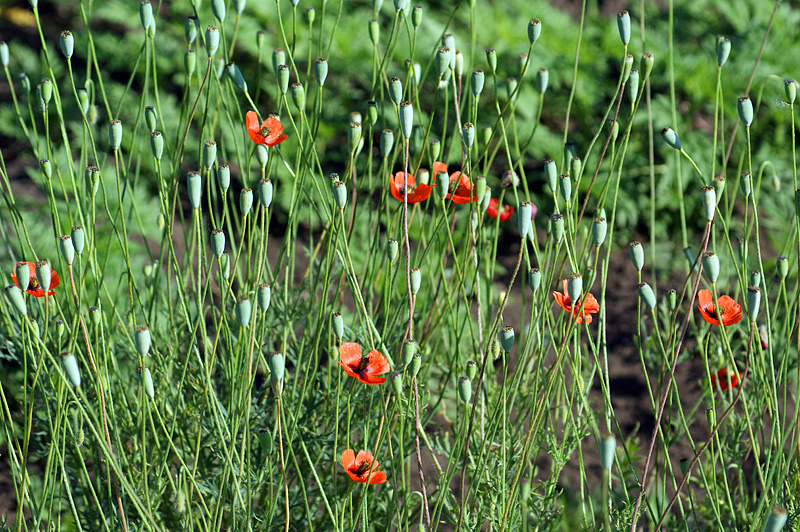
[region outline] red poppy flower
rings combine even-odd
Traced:
[[[51,269],[51,279],[47,294],[38,282],[36,271],[36,265],[31,262],[26,262],[30,275],[29,287],[26,291],[34,297],[41,297],[53,295],[56,293],[52,290],[60,284],[60,279],[57,273]],[[17,272],[17,264],[15,264],[11,278],[20,289],[21,287],[17,281],[16,270]]]
[[[403,196],[406,195],[408,204],[415,204],[426,200],[430,196],[431,190],[431,186],[424,184],[420,184],[415,187],[415,179],[413,175],[407,173],[407,188],[404,195],[404,172],[400,171],[390,178],[390,190],[394,198],[403,202]]]
[[[246,120],[247,130],[251,139],[257,144],[263,144],[269,147],[275,146],[287,139],[287,135],[283,133],[283,126],[277,118],[270,117],[259,125],[257,114],[253,111],[248,111],[246,115]]]
[[[379,351],[373,350],[365,356],[361,356],[362,350],[360,344],[350,342],[339,345],[340,363],[347,374],[355,378],[365,384],[380,384],[384,383],[386,379],[378,376],[390,372],[390,367],[388,361]]]
[[[715,307],[711,292],[706,289],[698,291],[698,307],[703,318],[709,323],[715,325],[721,324],[717,316],[717,311],[724,327],[725,326],[737,323],[742,320],[742,307],[726,294],[719,297]]]
[[[459,171],[450,174],[450,183],[457,183],[455,191],[452,195],[452,201],[457,204],[466,204],[477,201],[477,196],[471,196],[472,190],[472,186],[470,182],[469,176]],[[450,193],[446,197],[451,198]]]
[[[356,456],[353,449],[346,449],[342,454],[341,459],[341,463],[348,475],[353,481],[361,483],[378,484],[386,483],[387,478],[386,473],[382,471],[377,471],[379,464],[369,452],[361,450]]]
[[[487,209],[487,213],[490,217],[494,218],[498,218],[498,213],[499,199],[495,198],[491,198],[488,205]],[[500,222],[504,222],[509,220],[513,214],[514,208],[508,205],[505,205],[503,211],[499,213]]]
[[[587,293],[581,309],[572,306],[572,303],[568,295],[568,282],[565,278],[563,281],[563,292],[553,291],[553,296],[557,303],[566,311],[571,313],[577,324],[582,324],[584,321],[588,324],[592,322],[592,317],[590,314],[599,312],[599,304],[592,293]]]
[[[741,375],[737,372],[732,372],[729,376],[727,368],[720,368],[716,374],[716,375],[712,373],[710,376],[712,387],[719,387],[722,391],[726,392],[730,389],[735,388],[739,384]]]

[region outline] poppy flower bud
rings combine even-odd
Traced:
[[[761,275],[760,271],[756,270],[752,270],[750,274],[749,280],[749,284],[757,287],[760,286]]]
[[[500,334],[501,342],[503,349],[506,353],[509,353],[513,347],[515,339],[515,335],[514,330],[512,326],[503,326]]]
[[[283,380],[285,375],[285,357],[279,352],[273,352],[267,356],[267,364],[270,370],[271,378],[273,382]]]
[[[52,166],[49,159],[43,159],[39,161],[42,173],[46,179],[50,180],[52,175]]]
[[[28,263],[24,261],[21,261],[16,264],[15,272],[17,279],[17,283],[21,289],[21,290],[25,291],[29,288],[30,280],[30,270],[28,266]]]
[[[661,132],[662,137],[666,143],[675,149],[679,150],[683,148],[680,140],[677,134],[669,127],[665,127]]]
[[[257,306],[262,312],[266,312],[270,306],[271,296],[271,287],[267,284],[262,283],[258,285],[257,296]]]
[[[51,279],[52,273],[51,268],[49,264],[46,260],[42,260],[36,263],[36,276],[40,285],[46,290],[48,290],[51,284]]]
[[[519,233],[522,238],[525,238],[530,229],[533,210],[533,204],[529,201],[524,201],[519,204],[517,217]]]
[[[607,222],[605,218],[598,217],[594,219],[592,227],[592,241],[594,245],[598,247],[603,244],[607,234]]]
[[[559,190],[565,202],[569,203],[571,196],[571,180],[569,174],[563,174],[559,176]]]
[[[485,79],[484,72],[480,69],[476,69],[472,71],[471,80],[471,88],[473,96],[477,98],[481,94],[484,87]]]
[[[59,238],[59,244],[60,250],[65,261],[68,265],[72,265],[74,261],[75,251],[72,241],[71,237],[68,235],[64,235]]]
[[[418,347],[415,341],[409,338],[405,339],[402,347],[403,359],[404,365],[407,366],[411,363],[415,353],[417,353],[417,349]]]
[[[199,172],[196,171],[192,171],[187,174],[187,184],[188,194],[191,206],[195,209],[200,208],[202,191],[202,179]]]
[[[148,1],[141,1],[139,8],[140,19],[142,27],[146,30],[154,23],[153,10],[151,3]]]
[[[555,192],[557,186],[558,180],[557,175],[557,170],[555,161],[551,159],[546,159],[544,162],[544,171],[547,184],[551,191]]]
[[[643,267],[644,263],[644,252],[643,247],[641,243],[637,241],[631,241],[629,244],[629,256],[632,263],[636,270],[641,271]]]
[[[151,332],[147,326],[140,326],[135,329],[134,343],[139,356],[143,358],[147,356],[150,350],[151,344]]]
[[[573,304],[579,301],[582,293],[582,276],[577,273],[572,273],[568,279],[567,288],[568,296]]]
[[[157,112],[154,106],[145,106],[145,121],[148,129],[151,133],[155,131],[157,126]]]
[[[9,63],[9,49],[7,43],[3,41],[0,41],[0,66],[7,67]]]
[[[398,371],[392,371],[388,377],[391,383],[392,390],[395,395],[399,397],[402,396],[403,389],[402,372]]]
[[[554,240],[555,244],[560,244],[563,238],[564,234],[564,220],[562,214],[557,213],[550,216],[550,233]]]
[[[332,327],[335,335],[337,339],[341,341],[344,333],[344,324],[342,315],[338,311],[331,314]]]
[[[772,508],[771,512],[767,520],[764,528],[764,532],[778,532],[782,530],[788,518],[788,514],[785,509],[776,506]]]
[[[396,238],[389,238],[387,242],[387,249],[386,247],[387,258],[391,264],[396,260],[399,252],[399,244]]]
[[[485,176],[479,176],[475,179],[474,192],[477,198],[478,203],[482,203],[483,200],[487,191],[486,178]]]
[[[142,380],[145,392],[150,399],[154,399],[154,387],[151,373],[149,368],[145,367],[142,372]]]
[[[278,65],[278,81],[279,87],[281,94],[285,95],[288,92],[289,84],[290,68],[286,65],[280,64],[282,65]]]
[[[400,122],[401,128],[404,138],[409,139],[411,136],[413,124],[413,104],[409,101],[400,102]]]
[[[59,339],[62,337],[65,331],[65,325],[63,321],[58,319],[55,323],[56,329],[56,333]]]
[[[27,309],[22,290],[14,284],[12,284],[5,287],[6,296],[11,304],[18,313],[23,316],[27,316]],[[25,286],[27,290],[28,283],[24,284],[20,283],[20,286]],[[27,264],[23,267],[26,271],[28,269]],[[18,275],[22,268],[18,268],[17,268]],[[19,282],[19,274],[16,281]]]
[[[306,99],[303,84],[295,82],[291,86],[291,90],[292,98],[293,102],[299,111],[304,111],[306,104]]]
[[[253,194],[252,189],[246,188],[241,190],[239,200],[240,211],[243,216],[247,216],[252,208],[253,200]]]
[[[312,26],[315,20],[315,11],[313,7],[307,7],[305,13],[305,17],[307,22],[309,26]]]
[[[455,68],[454,66],[455,73],[458,78],[461,78],[463,74],[463,70],[464,66],[463,56],[460,50],[456,50],[455,53]]]
[[[187,77],[191,77],[195,71],[196,63],[196,56],[194,50],[186,50],[184,54],[184,62],[185,72]]]
[[[535,293],[538,289],[540,285],[541,281],[541,273],[539,268],[530,268],[528,275],[528,281],[531,292]]]
[[[725,64],[729,56],[731,49],[731,43],[729,39],[722,37],[718,38],[717,45],[717,56],[718,66],[721,67]]]
[[[369,36],[373,46],[377,46],[379,42],[380,32],[380,27],[377,19],[373,19],[368,21],[368,30]]]
[[[245,81],[241,72],[237,65],[233,62],[231,62],[226,65],[225,69],[228,76],[235,86],[244,92],[248,90],[246,81]]]
[[[160,161],[163,155],[164,141],[162,134],[158,130],[151,133],[150,139],[151,151],[155,159]]]
[[[642,301],[651,309],[655,308],[656,304],[656,297],[654,292],[651,286],[647,283],[642,283],[638,285],[638,294]]]
[[[490,343],[489,349],[493,360],[497,360],[501,357],[503,353],[501,344],[499,340],[493,339]]]
[[[415,352],[409,365],[408,366],[409,373],[412,378],[416,378],[419,373],[421,366],[421,355],[419,352]]]
[[[465,145],[468,150],[474,142],[475,135],[475,131],[474,127],[472,123],[467,122],[462,125],[462,138]]]
[[[237,321],[241,327],[248,327],[251,317],[252,308],[251,303],[247,297],[240,297],[235,304],[234,309],[234,313]]]
[[[61,366],[70,383],[76,388],[80,387],[81,379],[79,368],[76,358],[69,352],[65,352],[61,354]]]
[[[470,379],[466,376],[461,376],[458,381],[458,391],[459,397],[464,404],[469,404],[471,399],[472,389],[472,384]]]
[[[357,150],[362,133],[362,127],[361,123],[353,121],[349,123],[348,134],[348,142],[351,152]]]
[[[81,111],[84,115],[88,112],[89,104],[89,96],[88,91],[84,88],[79,88],[76,90],[78,97],[79,103]]]
[[[786,100],[789,104],[793,104],[796,98],[797,92],[797,85],[798,85],[796,81],[792,79],[788,79],[784,81],[785,86],[785,90]]]
[[[751,285],[748,288],[746,299],[747,303],[748,317],[751,322],[756,322],[758,315],[760,306],[761,296],[760,287]]]
[[[617,137],[619,134],[619,124],[620,123],[615,120],[609,120],[608,123],[611,124],[611,142],[615,142],[617,141]]]
[[[496,52],[494,48],[490,48],[486,50],[487,62],[489,66],[489,72],[493,74],[497,73],[496,72],[497,60]]]
[[[273,185],[270,179],[260,179],[258,186],[258,194],[261,205],[266,208],[270,208],[273,198]]]
[[[625,83],[628,81],[632,69],[633,63],[633,56],[627,53],[623,61],[622,74],[622,82]]]
[[[213,25],[208,25],[205,34],[205,45],[208,57],[213,57],[218,49],[220,37],[219,31],[217,27]]]
[[[647,52],[642,54],[640,61],[640,67],[639,69],[643,83],[648,79],[653,67],[654,61],[654,57],[652,53]]]
[[[225,251],[225,235],[222,229],[212,229],[210,232],[210,244],[213,252],[215,256],[219,259]]]
[[[326,80],[328,73],[328,64],[327,59],[321,57],[316,59],[314,66],[315,73],[315,77],[318,85],[321,87],[323,86]]]
[[[485,190],[484,196],[483,200],[480,205],[480,211],[485,211],[488,209],[491,199],[492,195],[491,188],[487,186]]]
[[[122,139],[122,124],[120,120],[116,119],[110,122],[109,127],[109,140],[111,149],[116,151],[120,148]]]
[[[623,45],[627,46],[630,43],[631,27],[630,13],[626,10],[623,10],[617,14],[617,20],[620,37]]]
[[[516,91],[518,84],[515,78],[510,77],[506,79],[506,93],[507,97],[511,102],[515,101],[518,95]]]
[[[779,256],[776,262],[777,270],[779,278],[783,281],[785,280],[788,274],[788,268],[789,266],[787,257],[783,256]]]
[[[765,324],[761,324],[758,328],[758,332],[761,345],[764,350],[768,349],[769,343],[768,331]]]
[[[712,284],[717,282],[719,274],[720,266],[719,259],[715,252],[711,251],[704,253],[702,257],[702,264],[708,277]]]
[[[370,125],[375,125],[378,119],[378,109],[377,102],[373,101],[367,101],[367,115]]]
[[[31,92],[31,87],[30,80],[26,74],[23,72],[18,75],[18,79],[20,83],[23,93],[27,96],[29,96]],[[90,119],[90,123],[94,124]]]
[[[751,176],[749,172],[746,171],[741,173],[740,179],[742,190],[746,198],[749,198],[752,188]]]
[[[723,175],[718,175],[714,177],[712,184],[715,190],[716,204],[718,204],[722,196],[724,190],[725,184],[725,179]]]
[[[346,187],[344,183],[340,181],[336,181],[333,185],[333,194],[335,203],[337,207],[341,210],[345,207],[347,199],[347,192]]]
[[[91,306],[88,310],[90,320],[93,325],[96,326],[100,325],[102,316],[100,310],[100,308],[96,306]]]
[[[547,89],[549,82],[549,71],[545,68],[540,68],[536,75],[536,85],[538,92],[542,95],[544,95]]]
[[[527,31],[530,44],[533,45],[538,39],[541,33],[541,21],[537,18],[530,18],[528,26]]]
[[[752,124],[754,113],[752,101],[747,96],[738,98],[737,105],[737,109],[740,119],[746,128]]]
[[[747,258],[748,252],[748,245],[741,235],[737,237],[737,250],[739,257],[740,261],[745,262]]]
[[[635,104],[636,100],[638,96],[639,84],[640,78],[638,69],[631,69],[627,84],[628,92],[628,97],[631,104]]]
[[[674,310],[678,303],[678,292],[676,292],[674,288],[670,288],[667,292],[667,301],[670,310]]]
[[[60,35],[60,46],[63,54],[68,61],[72,56],[74,51],[74,39],[70,31],[62,31]],[[152,18],[152,9],[151,11],[151,20]]]
[[[408,0],[394,0],[394,4],[396,11],[403,11],[407,8]]]
[[[411,293],[412,295],[416,295],[420,289],[421,281],[421,270],[418,268],[411,268],[409,272]]]
[[[616,449],[616,440],[614,434],[605,434],[601,437],[600,444],[600,453],[601,465],[604,471],[609,471],[612,467]]]

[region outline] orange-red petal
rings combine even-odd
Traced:
[[[258,144],[265,144],[265,139],[260,133],[260,129],[257,114],[253,111],[248,111],[246,114],[246,125],[248,133],[252,141]]]
[[[487,207],[487,213],[490,217],[494,218],[498,218],[498,214],[501,222],[508,221],[511,217],[513,213],[514,209],[509,205],[505,205],[502,211],[498,213],[499,203],[499,198],[491,198]]]
[[[360,345],[351,342],[349,343],[344,343],[339,347],[340,359],[339,363],[347,374],[352,377],[365,384],[382,384],[387,379],[378,376],[389,372],[390,368],[389,364],[385,357],[378,351],[374,350],[366,355],[368,361],[366,366],[362,371],[358,371],[358,366],[362,359],[361,355],[362,351]]]

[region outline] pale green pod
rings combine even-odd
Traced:
[[[556,164],[554,160],[550,159],[546,159],[544,162],[544,168],[545,178],[548,186],[553,193],[557,190],[558,182],[558,176]]]
[[[23,316],[27,316],[27,308],[23,294],[19,287],[14,284],[12,284],[5,287],[6,296],[16,311]]]
[[[757,286],[749,286],[748,289],[746,299],[747,305],[748,319],[752,322],[756,322],[760,308],[761,294],[760,288]]]
[[[627,46],[630,42],[631,30],[631,24],[630,15],[627,10],[623,10],[617,14],[617,19],[620,38],[623,44]]]
[[[536,78],[536,84],[537,90],[541,95],[545,95],[549,82],[549,71],[545,68],[541,68],[537,71]]]
[[[229,78],[235,86],[239,89],[244,92],[248,92],[248,87],[246,82],[238,66],[233,62],[231,62],[226,65],[226,71]]]
[[[21,261],[16,264],[14,271],[17,281],[16,281],[20,288],[24,291],[29,288],[31,275],[30,269],[27,262]]]
[[[151,334],[149,328],[146,326],[138,326],[135,331],[134,341],[137,352],[143,358],[147,356],[151,347]]]
[[[142,372],[142,376],[143,384],[145,392],[150,399],[154,399],[154,388],[152,376],[149,368],[145,367]]]
[[[418,268],[411,268],[409,272],[411,293],[412,295],[416,295],[420,289],[421,283],[421,270]]]
[[[46,293],[51,286],[52,272],[51,268],[49,264],[46,260],[42,260],[36,263],[36,274],[38,281],[42,288]]]
[[[581,297],[583,285],[582,284],[582,276],[577,273],[571,273],[568,279],[567,286],[568,296],[573,304],[579,301]]]
[[[62,52],[66,59],[70,59],[72,57],[74,50],[74,38],[70,31],[62,31],[60,35],[60,45]]]
[[[61,366],[71,384],[75,387],[80,387],[81,381],[81,376],[76,357],[69,352],[64,352],[61,356]]]
[[[219,31],[217,27],[213,25],[208,25],[205,34],[205,45],[208,57],[213,57],[215,54],[219,46],[220,36]]]
[[[230,168],[228,164],[222,164],[217,167],[217,181],[218,185],[223,193],[226,193],[230,186],[231,176],[230,172]]]
[[[239,200],[240,211],[243,216],[247,216],[252,208],[253,202],[253,193],[252,189],[246,188],[241,190]]]
[[[119,150],[122,140],[122,125],[121,121],[115,119],[110,122],[109,127],[109,139],[110,145],[112,150]]]
[[[530,201],[523,201],[518,205],[517,217],[519,233],[522,238],[525,238],[529,230],[530,230],[533,205]]]
[[[529,41],[531,45],[535,44],[539,37],[541,33],[541,21],[537,18],[531,18],[529,21],[527,31]]]
[[[328,64],[327,59],[321,57],[316,59],[314,66],[315,72],[315,77],[318,84],[321,88],[323,86],[327,78],[328,74]]]
[[[656,297],[654,292],[652,288],[649,284],[645,282],[638,285],[637,291],[639,296],[646,305],[651,309],[655,308],[656,304]]]
[[[541,283],[541,273],[539,268],[531,268],[528,274],[528,283],[531,291],[535,293],[538,289]]]
[[[333,330],[336,337],[341,341],[344,333],[344,323],[342,315],[338,312],[334,312],[331,316]]]
[[[270,207],[273,200],[273,185],[270,179],[260,179],[258,186],[258,194],[261,205],[266,208]]]
[[[162,135],[160,131],[155,131],[151,133],[150,138],[151,151],[153,156],[156,160],[161,160],[163,154],[164,144],[164,140]]]
[[[234,307],[234,313],[237,321],[241,327],[246,327],[249,325],[251,317],[252,309],[251,303],[249,299],[245,297],[240,297],[237,301]]]
[[[222,229],[215,228],[210,231],[210,243],[212,251],[216,258],[219,259],[225,251],[225,246],[226,240],[225,235]]]
[[[715,252],[710,251],[703,254],[702,259],[703,268],[711,283],[716,283],[720,272],[720,264],[719,259]]]
[[[65,262],[69,265],[73,265],[75,254],[75,249],[73,245],[71,237],[68,235],[64,235],[59,238],[59,244],[60,250]]]
[[[607,233],[607,220],[604,218],[598,217],[594,219],[592,227],[592,241],[594,245],[599,247],[604,243]]]
[[[400,123],[404,138],[410,139],[413,127],[413,107],[412,103],[408,101],[400,102]]]
[[[609,472],[613,465],[613,461],[615,456],[616,444],[616,440],[613,434],[605,434],[600,441],[600,456],[602,469]]]
[[[509,353],[513,347],[515,340],[515,334],[514,330],[512,326],[503,326],[500,332],[501,345],[506,353]]]
[[[644,264],[644,252],[643,247],[641,243],[637,241],[631,241],[629,244],[629,256],[632,264],[637,271],[642,271]]]
[[[211,0],[211,6],[213,15],[217,18],[220,23],[225,21],[226,15],[226,9],[225,0]]]
[[[772,508],[771,512],[765,523],[764,532],[778,532],[784,528],[788,518],[788,512],[784,509],[776,506]]]
[[[469,404],[471,400],[472,390],[472,384],[470,379],[466,376],[461,376],[458,381],[458,393],[459,397],[464,404]]]
[[[285,374],[285,360],[283,355],[279,352],[272,352],[267,358],[267,362],[271,375],[271,380],[276,381],[283,381]]]
[[[270,306],[271,298],[271,287],[267,284],[259,284],[257,292],[257,301],[258,309],[262,312],[266,312]]]
[[[187,187],[189,200],[192,208],[199,209],[201,205],[202,187],[202,179],[200,173],[196,171],[192,171],[187,174]]]

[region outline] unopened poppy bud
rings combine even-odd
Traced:
[[[675,149],[681,150],[682,146],[680,139],[676,133],[671,128],[667,127],[661,130],[662,137],[666,143]]]
[[[273,200],[273,185],[270,179],[260,179],[258,186],[258,194],[261,205],[266,208],[270,207]]]
[[[214,71],[217,79],[220,80],[225,71],[225,65],[226,65],[224,56],[218,56],[214,61]]]
[[[151,332],[147,326],[138,326],[135,331],[134,340],[135,346],[139,356],[143,358],[147,356],[151,347]]]
[[[91,306],[88,310],[90,320],[93,325],[96,326],[100,325],[102,317],[100,310],[100,308],[96,306]]]
[[[285,374],[285,357],[279,352],[273,352],[267,356],[267,364],[270,370],[271,381],[283,381]]]
[[[557,213],[550,216],[550,233],[553,239],[556,244],[560,244],[563,238],[564,234],[564,220],[562,214]]]
[[[12,284],[5,287],[6,296],[11,304],[18,313],[23,316],[27,316],[27,309],[22,290],[14,284]],[[17,268],[18,275],[22,268]],[[27,264],[25,264],[24,269],[28,270]],[[20,286],[26,286],[28,283],[24,285],[20,282]],[[19,282],[19,274],[16,281]]]
[[[217,27],[212,25],[208,25],[205,34],[205,45],[208,57],[213,57],[218,49],[220,37],[219,31]]]
[[[62,337],[65,331],[65,325],[63,321],[58,319],[55,323],[56,329],[56,333],[59,339]]]
[[[362,128],[361,124],[357,122],[350,122],[348,130],[348,144],[351,152],[357,150],[359,142],[361,140]]]
[[[789,263],[787,257],[783,256],[778,256],[776,263],[778,275],[782,282],[785,280],[788,274]]]
[[[379,43],[380,31],[380,27],[377,19],[373,19],[368,22],[368,31],[371,42],[375,47]]]
[[[210,232],[210,242],[212,251],[218,260],[225,251],[225,235],[222,229],[212,229]]]
[[[157,226],[159,230],[163,230],[165,225],[165,220],[163,214],[159,213],[157,217]]]
[[[437,139],[431,139],[429,148],[430,152],[431,159],[434,161],[438,160],[441,150],[441,142]]]
[[[111,149],[116,151],[120,148],[122,139],[122,124],[120,120],[116,119],[110,122],[109,127],[109,140]]]
[[[192,208],[196,209],[200,208],[202,189],[202,179],[199,172],[195,171],[192,171],[187,174],[187,185],[189,200]]]
[[[538,39],[541,33],[541,21],[537,18],[531,18],[529,21],[527,31],[530,44],[533,45]]]
[[[622,73],[622,82],[625,83],[628,81],[632,68],[634,59],[631,54],[626,54],[626,55],[623,61]]]
[[[411,268],[409,272],[411,293],[412,295],[416,295],[420,289],[421,283],[421,270],[418,268]]]
[[[416,378],[419,373],[421,366],[421,353],[415,352],[409,365],[408,368],[411,378]]]
[[[402,396],[403,389],[403,385],[402,374],[400,371],[394,371],[389,374],[389,380],[390,380],[393,393],[397,396]]]
[[[537,268],[530,268],[528,275],[528,281],[531,291],[535,293],[538,289],[541,283],[541,271]]]
[[[163,153],[164,144],[164,140],[162,135],[160,131],[155,131],[151,133],[150,140],[151,150],[153,157],[157,160],[161,160]]]
[[[334,312],[331,316],[332,326],[334,334],[337,339],[341,341],[344,333],[344,323],[342,315],[338,312]]]
[[[764,532],[778,532],[784,528],[788,518],[788,514],[785,509],[775,506],[777,507],[773,507],[764,527]]]
[[[638,96],[640,78],[638,69],[631,69],[629,77],[627,82],[628,94],[628,98],[631,104],[635,104],[636,100]]]
[[[28,318],[31,329],[31,333],[36,339],[40,338],[40,332],[38,324],[36,320],[32,318]]]
[[[641,271],[644,266],[644,249],[641,243],[634,240],[628,244],[628,255],[630,256],[633,267],[640,271]]]
[[[75,226],[77,227],[72,227],[70,236],[71,238],[71,244],[75,252],[79,255],[81,254],[84,248],[85,242],[85,233],[83,228],[79,226]]]
[[[500,333],[501,343],[503,350],[507,353],[509,353],[513,347],[515,339],[515,335],[514,330],[512,326],[503,326]]]
[[[417,353],[417,344],[411,339],[406,339],[403,344],[402,348],[403,360],[405,366],[408,366],[412,361],[415,353]]]
[[[725,179],[722,175],[718,175],[714,177],[712,184],[715,190],[715,196],[716,204],[718,204],[722,196],[725,186]]]
[[[291,84],[291,93],[293,102],[299,111],[304,111],[306,104],[306,100],[304,88],[302,84],[297,82]]]
[[[346,204],[347,198],[347,192],[345,184],[341,181],[337,181],[332,185],[334,200],[336,205],[340,210],[344,208]]]
[[[139,11],[141,24],[144,30],[148,30],[154,23],[153,9],[151,3],[147,1],[140,2]]]
[[[623,10],[617,14],[617,20],[620,37],[623,45],[627,46],[630,43],[631,27],[630,13],[626,10]]]
[[[69,352],[65,352],[61,354],[61,367],[70,383],[76,388],[80,387],[81,379],[78,363],[75,357]]]
[[[529,201],[524,201],[519,204],[517,216],[518,226],[520,237],[525,238],[530,229],[533,210],[533,204]]]
[[[21,261],[16,264],[15,272],[17,280],[17,283],[23,292],[28,289],[30,284],[30,270],[27,262]]]
[[[266,312],[270,306],[271,296],[271,287],[267,284],[259,284],[257,292],[257,303],[258,309],[262,312]]]
[[[394,141],[394,137],[392,129],[384,129],[381,134],[380,143],[380,148],[381,156],[386,157],[390,154],[393,147]]]
[[[571,196],[571,180],[569,174],[563,174],[559,176],[559,190],[563,199],[567,203],[569,203]]]
[[[394,4],[396,11],[403,11],[407,8],[408,0],[394,0]]]
[[[65,235],[60,237],[59,241],[59,245],[61,253],[65,261],[68,265],[72,265],[74,259],[75,253],[75,249],[73,245],[71,237],[69,235]]]
[[[667,292],[667,301],[670,310],[674,310],[678,303],[678,292],[676,292],[674,288],[670,288]]]
[[[250,300],[246,297],[240,297],[235,304],[234,309],[234,313],[237,321],[241,327],[248,327],[251,317],[252,308]]]
[[[454,35],[450,33],[442,35],[441,41],[441,45],[449,49],[449,69],[455,69],[455,59],[456,47]]]
[[[184,54],[184,62],[185,72],[187,77],[191,77],[195,71],[196,63],[196,56],[194,50],[186,50]]]
[[[229,78],[235,86],[244,92],[247,92],[248,90],[247,84],[238,66],[233,62],[231,62],[226,65],[226,72]]]
[[[463,141],[467,149],[471,147],[474,141],[475,135],[475,131],[474,127],[472,123],[467,122],[462,125],[462,135]]]
[[[78,88],[76,92],[77,92],[80,107],[81,111],[84,115],[88,112],[89,104],[89,94],[86,88]]]
[[[582,276],[577,273],[571,273],[568,279],[567,288],[568,296],[573,304],[579,301],[582,294]]]
[[[712,186],[707,186],[702,188],[702,196],[706,220],[710,222],[714,219],[715,215],[717,201],[716,198],[716,189]]]
[[[719,275],[720,267],[719,259],[715,252],[711,251],[704,253],[702,257],[702,263],[706,273],[711,283],[716,283]]]
[[[469,404],[471,400],[472,388],[472,384],[470,379],[466,376],[461,376],[458,381],[458,391],[459,397],[464,404]]]
[[[488,208],[492,195],[491,188],[487,186],[485,190],[484,196],[483,200],[480,205],[480,211],[486,211]]]
[[[731,49],[731,43],[729,39],[722,37],[717,40],[717,56],[718,66],[721,67],[725,64],[729,56]]]
[[[600,444],[600,453],[601,465],[604,471],[608,471],[612,468],[616,449],[616,440],[614,434],[606,434],[601,437]]]
[[[495,49],[489,47],[486,51],[487,62],[489,67],[489,72],[495,75],[497,64],[497,58]]]
[[[400,102],[400,122],[401,128],[404,138],[409,139],[411,136],[413,125],[413,104],[409,101]]]
[[[9,63],[9,49],[7,43],[3,41],[0,41],[0,66],[7,67]]]
[[[455,59],[455,64],[454,68],[455,74],[459,79],[463,76],[463,69],[464,65],[463,56],[460,50],[456,50],[454,55]]]
[[[758,270],[754,270],[750,271],[749,284],[757,287],[760,286],[761,276],[761,272]]]
[[[389,79],[389,92],[391,99],[395,105],[399,105],[402,100],[403,91],[402,87],[402,83],[398,77],[393,77]]]
[[[246,188],[241,190],[239,200],[240,211],[243,216],[247,216],[252,208],[253,200],[253,193],[252,189]]]
[[[311,26],[312,26],[315,20],[315,11],[313,7],[309,7],[305,9],[305,15],[306,21],[310,27]]]
[[[290,70],[288,66],[282,64],[277,67],[278,82],[280,93],[284,95],[288,92],[289,82]]]
[[[52,176],[52,166],[49,159],[43,159],[39,161],[39,162],[42,173],[46,179],[50,180]]]
[[[784,81],[785,87],[785,92],[786,100],[789,104],[793,104],[796,98],[797,92],[797,85],[798,85],[796,81],[792,79],[788,79]]]
[[[62,52],[66,59],[70,59],[72,57],[74,50],[74,39],[70,31],[62,31],[60,35],[60,45]],[[152,10],[151,12],[151,19],[152,17]]]
[[[540,68],[536,75],[536,85],[538,92],[542,95],[544,95],[547,89],[549,82],[549,71],[545,68]]]
[[[638,294],[642,301],[651,309],[655,308],[656,304],[656,297],[654,292],[651,286],[647,283],[642,283],[638,285]]]
[[[737,251],[741,262],[745,263],[747,258],[748,252],[748,243],[744,240],[741,234],[737,239]]]
[[[686,458],[681,458],[679,463],[680,467],[680,469],[683,475],[686,475],[689,469],[690,461]]]
[[[483,200],[487,191],[486,178],[485,176],[478,176],[475,180],[474,191],[477,198],[478,203],[482,203]]]
[[[154,387],[153,382],[152,375],[149,368],[145,367],[142,372],[142,380],[145,392],[150,399],[154,399]]]
[[[420,5],[414,5],[412,9],[411,19],[413,27],[416,29],[420,26],[422,19],[423,11],[423,7]]]
[[[756,322],[760,307],[761,296],[760,287],[749,285],[746,298],[747,304],[748,317],[751,322]]]
[[[45,291],[49,290],[51,283],[52,270],[49,264],[46,260],[41,260],[36,263],[36,276],[40,285],[42,286]]]
[[[749,172],[746,171],[741,173],[740,179],[742,190],[746,198],[749,198],[752,189],[751,176]]]
[[[752,124],[754,113],[752,101],[747,96],[738,98],[737,105],[737,109],[740,119],[746,128]]]
[[[377,102],[373,101],[367,101],[367,115],[370,125],[375,125],[378,119],[378,109]]]
[[[654,55],[648,52],[643,54],[640,60],[640,68],[639,68],[642,80],[643,83],[648,79],[653,67],[654,61]]]
[[[604,243],[607,233],[607,222],[605,218],[598,218],[600,217],[594,219],[592,227],[592,241],[595,246],[599,247]]]
[[[550,159],[546,159],[544,162],[544,170],[546,181],[548,185],[552,192],[555,192],[557,189],[558,177],[556,164],[554,160]]]
[[[707,422],[709,426],[710,429],[713,429],[716,425],[716,415],[714,409],[711,407],[706,407],[705,411]]]
[[[418,184],[429,185],[430,181],[430,173],[427,169],[421,168],[417,174],[416,181]]]
[[[387,258],[391,264],[396,260],[399,252],[399,244],[396,238],[389,238],[387,242]]]
[[[758,332],[761,345],[764,350],[768,349],[769,343],[769,338],[767,329],[765,324],[761,324],[758,328]]]
[[[510,77],[506,79],[506,92],[507,98],[511,101],[515,101],[518,95],[516,91],[517,89],[518,83],[515,78]]]
[[[476,69],[472,71],[471,80],[471,88],[473,96],[477,97],[481,94],[484,87],[485,79],[484,72],[480,69]]]
[[[490,343],[490,353],[493,360],[498,360],[503,353],[501,344],[499,340],[493,339]]]
[[[192,44],[195,40],[197,36],[198,26],[198,20],[196,16],[189,16],[186,20],[184,26],[185,37],[187,44]]]

